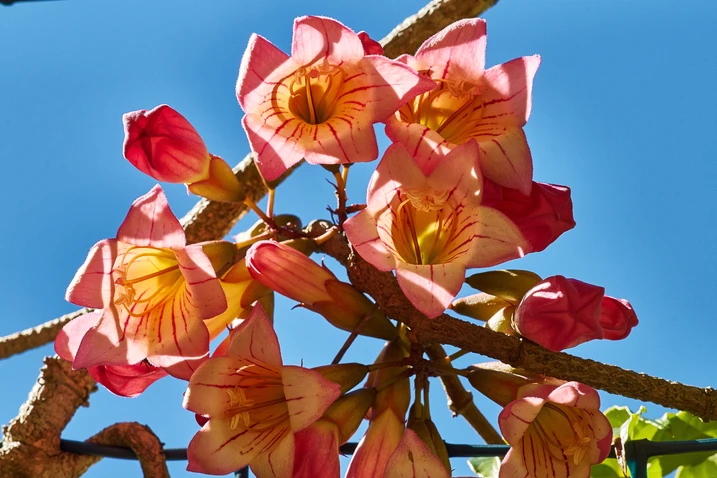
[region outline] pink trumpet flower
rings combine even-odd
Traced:
[[[388,461],[384,475],[384,478],[450,478],[450,474],[441,461],[418,436],[412,429],[406,429],[400,442]]]
[[[635,312],[631,305],[627,300],[614,298],[615,297],[605,296],[602,301],[599,322],[604,334],[604,339],[615,340],[620,340],[626,338],[634,327],[639,323]]]
[[[103,310],[99,320],[84,335],[75,355],[73,367],[81,368],[103,365],[136,365],[146,359],[153,365],[164,369],[174,376],[188,380],[195,368],[207,357],[209,348],[209,333],[203,320],[216,316],[227,308],[226,300],[211,263],[199,245],[187,246],[183,229],[171,211],[161,187],[155,186],[150,192],[135,201],[117,233],[117,238],[99,241],[92,249],[67,290],[66,299],[75,304]]]
[[[165,371],[146,362],[141,362],[133,365],[103,365],[91,366],[87,368],[88,372],[96,381],[104,386],[111,392],[117,395],[132,398],[138,396],[151,384],[168,375]],[[73,362],[78,348],[86,332],[95,325],[101,317],[101,313],[94,312],[79,316],[65,325],[56,338],[54,346],[57,353],[61,358]]]
[[[404,146],[396,144],[389,147],[372,178],[367,193],[367,208],[346,222],[344,228],[351,243],[363,258],[382,271],[396,270],[397,279],[403,291],[415,307],[430,318],[438,316],[447,308],[462,286],[467,268],[492,266],[522,256],[529,251],[530,246],[514,223],[497,210],[481,205],[483,181],[478,165],[479,147],[472,140],[452,150],[433,170],[430,175],[421,170]]]
[[[261,36],[252,35],[242,61],[236,90],[239,103],[246,114],[242,122],[251,145],[257,156],[257,166],[267,180],[275,179],[303,158],[313,164],[341,164],[371,161],[378,157],[378,149],[372,125],[385,120],[413,97],[434,87],[435,83],[404,64],[378,55],[366,55],[361,37],[334,19],[306,15],[295,20],[291,57],[285,54]]]
[[[403,55],[397,59],[422,72],[438,84],[435,88],[414,98],[386,122],[386,133],[390,139],[401,143],[418,159],[424,173],[429,174],[452,148],[472,139],[478,141],[482,154],[480,164],[484,176],[502,186],[518,189],[525,195],[530,193],[533,169],[531,155],[523,129],[531,111],[531,93],[533,78],[540,63],[540,56],[522,57],[485,70],[486,22],[482,19],[467,19],[453,23],[424,42],[414,56]]]
[[[301,367],[283,365],[277,337],[261,306],[257,304],[247,319],[232,330],[226,356],[210,358],[200,366],[191,378],[184,399],[184,408],[210,418],[191,441],[188,448],[188,470],[212,474],[226,474],[248,465],[258,477],[292,477],[296,447],[295,434],[316,422],[340,395],[339,385],[324,378],[318,372]]]
[[[508,478],[528,476],[539,478],[589,478],[591,465],[602,462],[609,453],[613,430],[608,420],[600,411],[600,399],[596,390],[578,382],[568,382],[559,386],[549,385],[523,387],[524,394],[508,404],[499,415],[499,425],[502,433],[511,448],[501,464],[499,478]]]

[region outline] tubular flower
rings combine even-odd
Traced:
[[[480,166],[485,176],[503,186],[518,189],[525,194],[530,194],[533,168],[531,154],[522,128],[530,115],[532,81],[540,62],[540,56],[524,57],[485,70],[486,24],[483,19],[468,19],[453,23],[424,42],[414,56],[403,55],[397,59],[422,72],[439,84],[434,89],[418,96],[404,106],[386,122],[386,134],[392,140],[402,143],[418,160],[424,173],[429,174],[451,149],[473,138],[478,142],[482,152]]]
[[[218,315],[226,309],[226,300],[211,263],[199,245],[186,245],[184,231],[169,207],[162,188],[156,185],[150,192],[135,201],[117,233],[117,238],[100,241],[92,249],[67,290],[66,299],[75,304],[103,310],[99,321],[85,333],[76,353],[73,366],[79,368],[101,365],[135,365],[147,358],[152,365],[163,368],[176,377],[188,379],[195,368],[208,355],[209,334],[203,320]]]
[[[89,374],[111,392],[117,395],[131,398],[140,395],[149,385],[168,375],[163,369],[153,366],[145,361],[132,365],[105,365],[91,366],[87,368]],[[101,313],[93,312],[77,317],[64,326],[58,335],[54,344],[56,353],[62,358],[71,362],[74,361],[77,350],[86,332],[95,325],[101,316]]]
[[[569,279],[562,276],[552,276],[539,283],[528,291],[520,303],[514,315],[514,327],[521,335],[553,351],[560,351],[594,339],[602,339],[604,334],[599,322],[601,304],[604,293],[604,288],[573,279]]]
[[[361,334],[389,340],[397,337],[397,329],[373,303],[350,284],[339,281],[329,269],[319,265],[302,253],[287,245],[273,241],[260,241],[251,246],[247,253],[246,260],[250,274],[259,282],[281,294],[299,302],[306,308],[322,315],[334,326],[351,332],[355,330]]]
[[[449,478],[450,474],[441,461],[418,436],[412,429],[406,429],[400,442],[388,461],[384,474],[384,478]]]
[[[559,386],[526,386],[523,396],[508,404],[499,415],[499,425],[502,433],[511,448],[501,464],[499,478],[509,478],[527,476],[538,478],[589,478],[591,465],[602,462],[608,455],[613,431],[608,420],[599,410],[600,400],[596,390],[577,382],[568,382]]]
[[[372,124],[385,120],[413,97],[434,87],[434,82],[419,75],[405,64],[376,55],[366,55],[362,42],[358,35],[337,21],[322,17],[305,16],[295,19],[291,57],[285,54],[261,36],[253,34],[243,57],[236,90],[239,103],[246,114],[243,123],[262,175],[269,180],[275,179],[287,169],[304,158],[311,164],[338,164],[371,161],[378,157],[378,149]]]
[[[241,201],[243,197],[243,190],[230,167],[223,159],[209,153],[204,142],[198,133],[185,117],[167,105],[160,105],[151,110],[139,110],[122,115],[125,132],[123,151],[125,158],[139,170],[159,181],[174,183],[187,183],[189,191],[216,201]]]
[[[428,176],[421,170],[404,146],[396,144],[389,147],[370,182],[367,195],[367,208],[346,222],[344,228],[351,243],[363,258],[381,270],[386,271],[395,269],[398,281],[403,291],[415,307],[430,318],[440,315],[448,306],[463,284],[466,268],[492,266],[521,256],[529,251],[529,245],[517,227],[504,215],[494,209],[481,205],[483,180],[477,165],[479,150],[474,140],[455,148]]]
[[[340,394],[339,386],[312,370],[282,364],[278,340],[271,324],[260,306],[256,306],[248,318],[232,330],[226,356],[210,358],[200,366],[191,378],[184,399],[184,408],[210,418],[190,443],[188,449],[188,470],[212,474],[226,474],[248,465],[258,477],[291,477],[295,452],[295,434],[316,422]]]

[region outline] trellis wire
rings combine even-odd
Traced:
[[[647,478],[647,464],[649,459],[656,456],[711,451],[717,451],[717,438],[666,442],[656,442],[648,440],[639,440],[629,441],[624,444],[626,463],[633,478]],[[129,448],[97,444],[63,439],[60,444],[60,449],[65,452],[121,459],[137,460],[135,453]],[[455,444],[446,443],[447,452],[450,458],[467,457],[503,457],[511,448],[507,445],[477,445]],[[187,460],[187,448],[172,448],[164,450],[165,460],[170,461],[180,461]],[[352,441],[341,446],[339,450],[341,454],[348,455],[353,454],[358,444]],[[236,472],[235,476],[239,478],[248,478],[248,469],[244,468]],[[615,458],[614,449],[608,457]]]

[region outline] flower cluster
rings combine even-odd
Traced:
[[[448,477],[452,472],[445,443],[432,419],[428,398],[429,378],[463,374],[478,391],[505,407],[497,422],[511,449],[501,466],[500,477],[589,476],[591,466],[607,457],[612,428],[600,411],[598,392],[583,384],[530,374],[501,364],[478,364],[462,371],[452,366],[452,357],[424,358],[424,346],[406,324],[309,256],[334,235],[343,235],[358,256],[347,254],[350,280],[353,263],[363,260],[384,273],[393,271],[406,300],[429,321],[451,310],[484,321],[492,330],[520,335],[556,352],[592,339],[624,339],[638,322],[629,302],[604,295],[604,288],[556,275],[544,280],[530,271],[487,271],[466,278],[467,269],[492,267],[543,250],[575,225],[569,187],[533,182],[533,161],[523,128],[530,114],[533,78],[541,61],[538,56],[523,57],[485,69],[486,23],[481,18],[458,21],[426,40],[416,53],[389,60],[378,42],[327,17],[303,17],[296,19],[290,56],[259,35],[253,35],[242,60],[235,93],[245,114],[242,122],[262,177],[270,185],[300,161],[324,165],[336,178],[338,222],[313,231],[293,216],[274,216],[272,188],[266,213],[256,206],[223,158],[211,154],[195,127],[168,105],[125,114],[124,158],[158,181],[186,184],[189,191],[214,201],[242,203],[259,215],[260,223],[231,240],[189,244],[159,185],[135,201],[115,237],[95,244],[67,290],[67,300],[96,310],[68,323],[55,341],[56,352],[118,395],[136,397],[156,380],[170,375],[188,382],[183,404],[202,426],[188,446],[189,471],[223,475],[248,465],[258,477],[339,477],[339,451],[366,418],[369,424],[348,467],[346,477]],[[349,334],[331,365],[312,368],[284,364],[274,326],[273,300],[275,292],[324,317],[327,323]],[[348,166],[380,157],[373,125],[383,122],[390,144],[370,180],[365,204],[346,206]],[[340,363],[344,353],[358,335],[385,340],[383,349],[373,364]],[[482,291],[478,294],[457,299],[464,283]],[[210,356],[210,342],[228,332]]]

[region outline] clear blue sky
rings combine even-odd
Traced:
[[[641,322],[625,342],[594,342],[574,349],[576,354],[695,385],[717,385],[714,361],[714,282],[717,260],[712,249],[717,228],[715,141],[717,98],[714,93],[717,4],[711,1],[644,0],[550,1],[504,0],[488,12],[488,66],[535,52],[544,58],[535,80],[533,112],[526,129],[534,159],[536,180],[571,186],[578,225],[544,252],[511,264],[546,276],[560,274],[605,286],[608,294],[630,299]],[[122,159],[122,113],[167,102],[185,115],[203,136],[211,151],[235,164],[249,151],[234,90],[239,63],[250,34],[256,31],[288,51],[293,17],[309,14],[332,16],[379,39],[424,4],[424,0],[364,0],[357,2],[314,0],[310,2],[214,0],[210,2],[179,0],[67,0],[0,6],[0,159],[3,169],[0,248],[4,253],[0,283],[0,336],[30,327],[75,309],[63,300],[65,288],[93,242],[114,235],[131,202],[154,184]],[[167,379],[155,384],[139,399],[122,399],[102,390],[92,396],[90,408],[80,410],[64,433],[65,438],[84,439],[118,420],[147,423],[169,447],[185,447],[197,428],[192,414],[181,409],[182,381]],[[282,300],[276,321],[286,363],[314,366],[330,361],[346,335],[328,328],[320,317],[299,311],[288,313],[291,303]],[[325,215],[324,206],[334,200],[322,169],[303,167],[281,188],[277,211],[298,213],[305,221]],[[52,353],[51,345],[0,362],[0,424],[14,417],[34,382],[43,356]],[[447,441],[477,444],[478,438],[468,426],[446,413],[439,384],[433,387],[434,415]],[[90,477],[139,476],[138,464],[106,459],[88,472]],[[361,202],[373,164],[352,169],[350,200]],[[182,216],[195,202],[180,185],[166,187],[175,213]],[[349,355],[350,360],[372,361],[382,344],[369,339],[358,342]],[[171,476],[187,476],[182,462],[170,465]],[[464,460],[454,460],[456,474],[469,474]],[[483,410],[494,419],[499,408],[481,401]],[[604,395],[604,405],[635,403]],[[662,413],[662,408],[648,404],[652,416]]]

